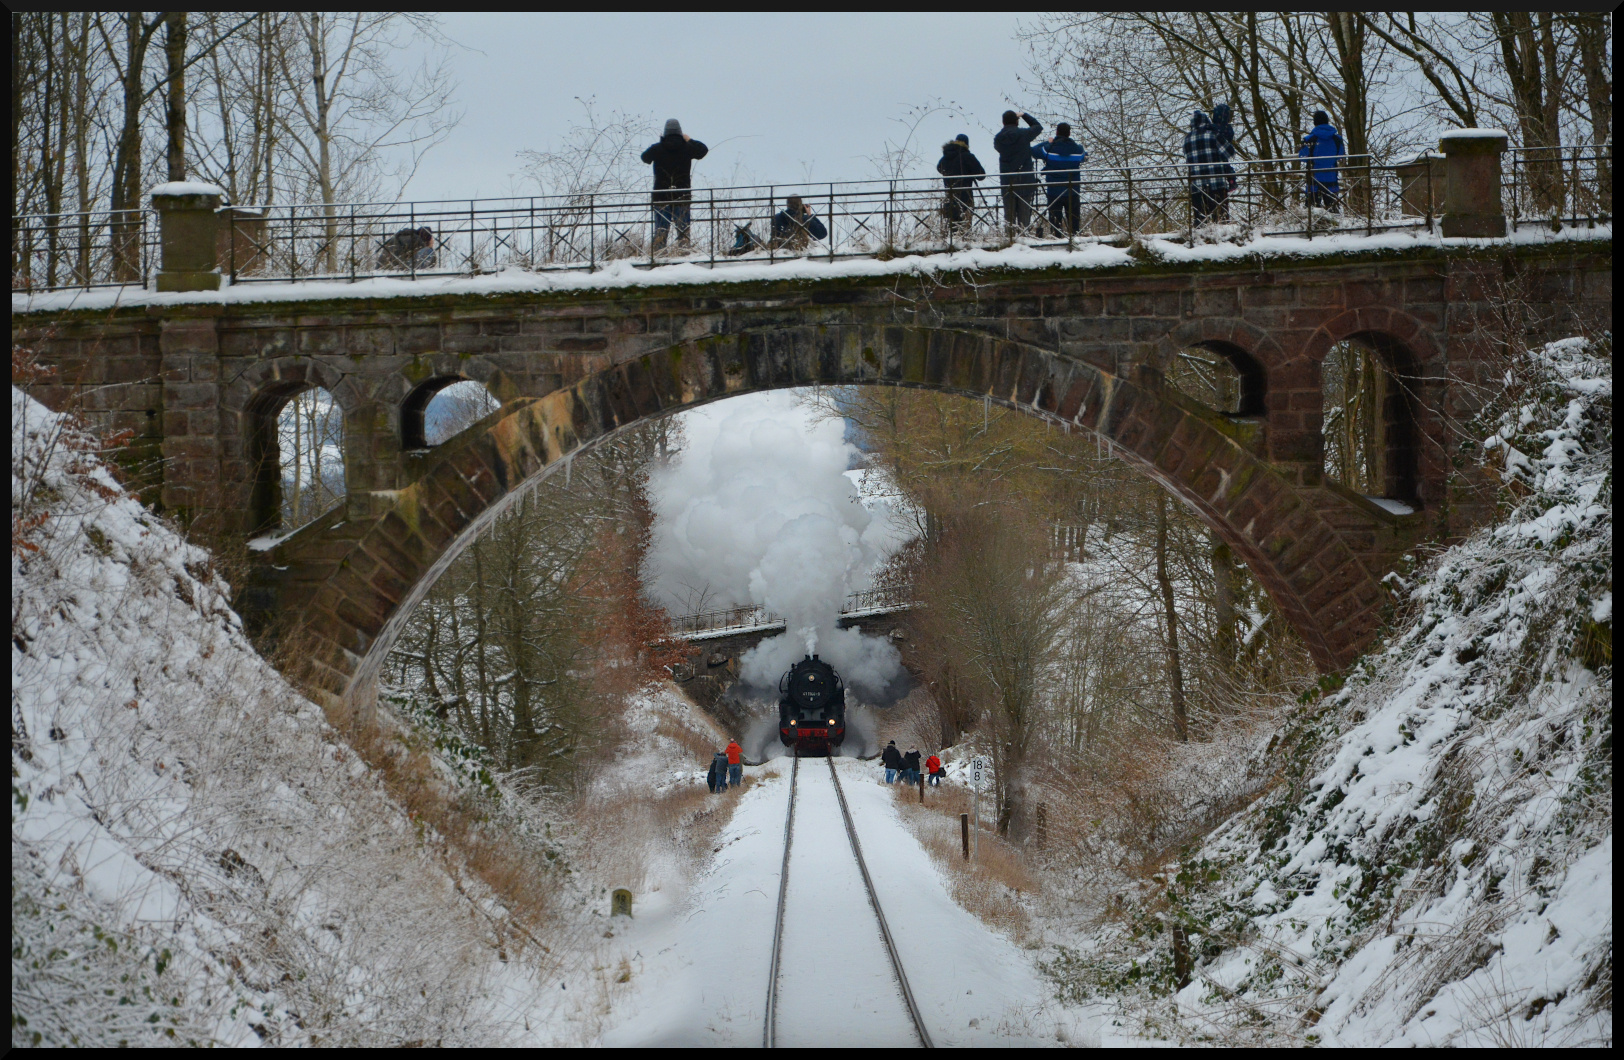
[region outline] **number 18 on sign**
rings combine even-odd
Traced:
[[[971,761],[971,772],[973,799],[973,810],[975,826],[972,835],[972,858],[978,858],[979,837],[980,825],[979,801],[984,773],[988,770],[990,764],[984,756],[974,756]]]

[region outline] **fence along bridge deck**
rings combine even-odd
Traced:
[[[694,641],[714,639],[745,633],[762,632],[785,629],[785,619],[764,607],[748,606],[704,611],[673,617],[672,628],[679,638]],[[910,609],[914,605],[905,589],[880,589],[848,594],[837,617],[842,621],[894,613]]]

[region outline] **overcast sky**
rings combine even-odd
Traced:
[[[441,28],[459,45],[449,53],[464,117],[448,139],[426,157],[403,197],[416,200],[504,195],[534,190],[518,182],[518,150],[554,148],[583,112],[575,97],[595,97],[598,108],[681,120],[684,131],[710,145],[711,155],[696,165],[696,181],[719,185],[736,172],[761,181],[862,179],[876,175],[868,159],[907,134],[899,119],[911,106],[937,97],[960,104],[968,118],[933,115],[921,125],[914,141],[927,160],[919,176],[931,176],[940,143],[963,131],[985,164],[1001,112],[1018,98],[1025,52],[1016,39],[1018,14],[874,14],[870,15],[444,14]]]

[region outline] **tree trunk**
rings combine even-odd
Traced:
[[[1592,212],[1612,213],[1611,153],[1600,150],[1600,146],[1610,144],[1612,136],[1613,88],[1610,63],[1607,56],[1607,45],[1611,22],[1610,15],[1599,12],[1584,12],[1568,16],[1576,34],[1592,132],[1591,144],[1597,147],[1598,202],[1589,205]]]
[[[171,11],[164,14],[166,37],[165,46],[167,65],[166,124],[167,134],[167,178],[170,182],[187,180],[185,154],[186,114],[185,71],[185,58],[188,28],[186,11]]]
[[[1354,171],[1347,173],[1344,183],[1349,209],[1355,212],[1363,212],[1368,208],[1370,191],[1366,183],[1364,166],[1369,152],[1369,117],[1367,76],[1364,65],[1364,53],[1366,45],[1365,22],[1360,15],[1349,12],[1336,12],[1328,15],[1343,87],[1343,132],[1347,153],[1354,162]]]
[[[11,13],[12,46],[11,53],[11,110],[13,129],[11,152],[12,169],[11,186],[12,216],[18,216],[24,211],[20,196],[22,101],[21,49],[22,39],[22,15],[14,9]],[[16,252],[14,248],[14,273],[19,272]]]
[[[1189,740],[1187,710],[1179,642],[1178,622],[1174,591],[1167,564],[1168,539],[1167,499],[1164,493],[1158,498],[1156,536],[1156,579],[1160,590],[1165,617],[1165,641],[1170,697],[1175,735],[1182,742]]]
[[[115,153],[110,201],[112,246],[115,279],[129,283],[141,279],[141,229],[139,217],[126,211],[138,211],[141,204],[141,107],[144,100],[144,61],[151,34],[158,23],[144,24],[141,12],[125,12],[126,54],[122,81],[123,103],[122,122]]]
[[[1238,575],[1232,549],[1213,533],[1210,552],[1212,573],[1214,581],[1214,602],[1215,624],[1214,652],[1220,662],[1226,669],[1234,664],[1237,651],[1237,623],[1236,602]]]

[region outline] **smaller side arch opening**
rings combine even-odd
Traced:
[[[482,383],[460,376],[441,376],[422,382],[409,393],[401,407],[401,436],[403,450],[420,450],[438,446],[468,426],[499,408],[500,404]]]
[[[1371,498],[1396,501],[1413,508],[1419,505],[1413,358],[1396,341],[1376,333],[1358,333],[1332,345],[1321,364],[1323,472],[1347,488]]]
[[[343,411],[329,390],[303,382],[285,382],[263,390],[250,407],[252,451],[255,473],[251,501],[252,532],[272,533],[305,525],[342,503],[346,494]]]
[[[1175,352],[1167,377],[1168,383],[1175,389],[1203,405],[1223,414],[1241,417],[1259,417],[1265,414],[1266,375],[1261,364],[1247,352],[1228,343],[1206,342],[1182,348]]]

